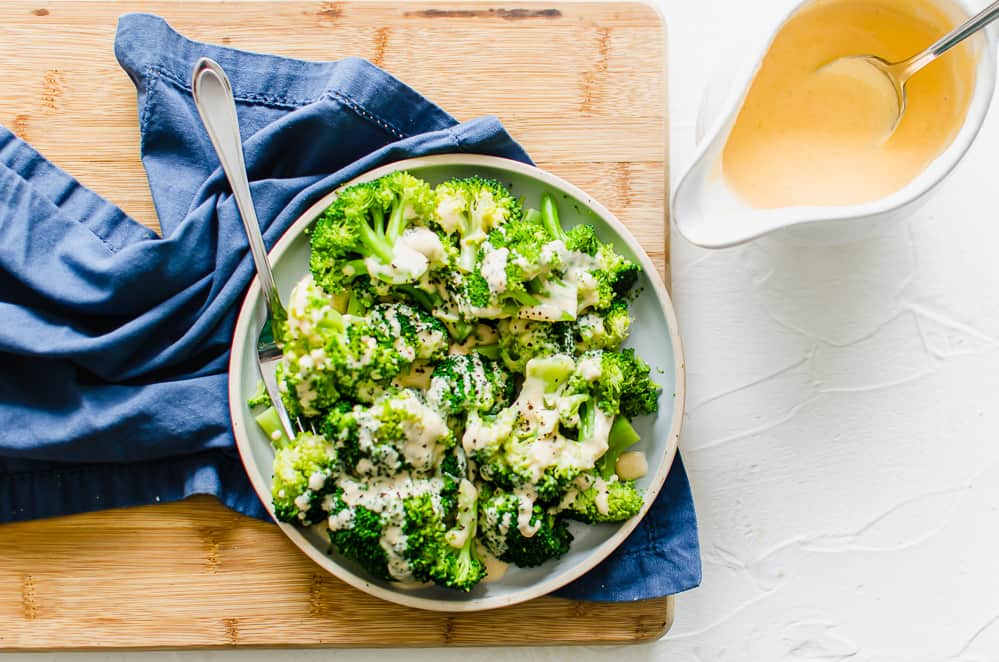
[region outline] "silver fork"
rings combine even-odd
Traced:
[[[275,327],[287,318],[287,313],[279,295],[262,238],[249,187],[232,89],[229,79],[220,65],[208,58],[200,58],[192,73],[192,91],[195,104],[220,161],[233,193],[248,240],[265,304],[266,318],[257,341],[257,363],[266,390],[277,413],[283,430],[288,439],[294,439],[297,435],[280,395],[276,374],[277,367],[283,355],[275,340]]]

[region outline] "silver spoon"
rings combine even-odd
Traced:
[[[906,96],[905,85],[912,76],[952,48],[983,28],[999,17],[999,0],[997,0],[983,10],[940,38],[924,50],[902,61],[891,63],[877,56],[871,55],[849,56],[840,60],[860,60],[875,68],[887,77],[895,93],[898,111],[895,124],[900,119],[906,108]]]
[[[277,346],[274,332],[277,324],[288,317],[277,289],[260,230],[249,187],[232,89],[229,79],[220,65],[208,58],[200,58],[192,73],[192,90],[194,101],[230,185],[247,237],[265,302],[266,319],[257,342],[258,365],[266,390],[277,413],[283,430],[289,440],[295,439],[296,433],[281,399],[276,377],[276,368],[281,359],[281,351]]]

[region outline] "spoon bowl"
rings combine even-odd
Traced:
[[[866,83],[870,84],[870,74],[876,72],[885,77],[893,89],[897,102],[897,116],[892,128],[894,128],[906,110],[906,84],[911,77],[955,46],[985,27],[999,17],[999,0],[994,2],[946,34],[922,51],[902,61],[891,63],[880,57],[871,54],[850,56],[835,60],[823,68],[834,68],[842,70],[848,75]]]

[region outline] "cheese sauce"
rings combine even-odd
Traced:
[[[907,84],[907,105],[898,125],[891,131],[898,105],[889,81],[867,64],[838,58],[867,54],[895,62],[917,53],[954,26],[955,22],[938,7],[923,0],[817,0],[795,13],[775,37],[750,88],[722,154],[722,171],[731,186],[751,205],[762,208],[808,205],[830,206],[865,203],[888,195],[909,184],[954,139],[967,113],[974,81],[975,58],[969,44],[960,45],[916,74]]]

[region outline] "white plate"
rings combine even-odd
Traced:
[[[370,180],[396,170],[406,170],[434,184],[449,178],[477,175],[501,181],[518,197],[524,196],[526,206],[538,208],[543,191],[555,193],[562,221],[568,227],[582,222],[593,224],[602,241],[613,241],[617,250],[644,268],[637,287],[642,290],[631,309],[634,322],[628,343],[652,366],[655,379],[663,385],[658,416],[640,418],[633,422],[642,439],[633,449],[645,451],[649,461],[649,474],[637,482],[647,495],[641,514],[623,523],[592,526],[572,522],[571,529],[575,539],[567,555],[534,569],[511,568],[501,580],[483,583],[468,593],[436,587],[402,588],[395,583],[372,578],[354,563],[335,553],[327,555],[330,544],[322,528],[302,529],[286,523],[278,523],[284,533],[314,561],[340,579],[379,598],[408,606],[439,611],[473,611],[507,606],[547,594],[576,579],[607,557],[633,530],[662,487],[675,455],[682,417],[684,378],[682,352],[674,311],[665,288],[648,256],[624,226],[605,208],[576,187],[540,169],[509,160],[478,155],[450,154],[404,160],[379,167],[347,184]],[[254,357],[256,335],[264,316],[258,281],[253,280],[241,308],[235,329],[229,372],[230,407],[236,444],[255,490],[273,516],[270,489],[274,452],[267,438],[258,427],[246,402],[256,389],[258,378]],[[308,272],[309,242],[303,231],[336,197],[334,190],[305,212],[269,252],[277,283],[285,302],[294,284]]]

